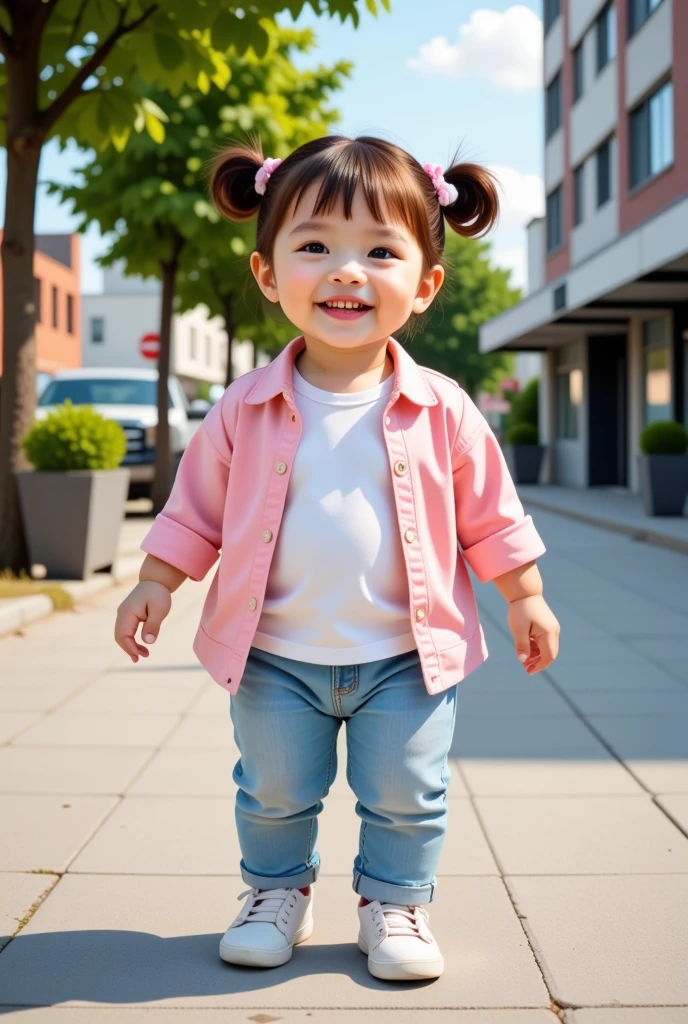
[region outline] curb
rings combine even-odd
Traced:
[[[532,506],[541,510],[590,525],[625,535],[636,541],[640,541],[688,555],[688,541],[683,539],[642,527],[624,523],[592,514],[564,508],[558,505],[552,505],[545,500],[534,498],[529,495],[522,497],[523,504]]]
[[[10,634],[30,623],[51,615],[55,610],[52,600],[47,594],[37,594],[15,599],[0,599],[0,637]],[[126,557],[117,562],[113,572],[96,574],[84,581],[52,580],[72,595],[76,603],[109,589],[137,576],[142,558]]]

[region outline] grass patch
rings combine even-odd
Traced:
[[[74,600],[71,594],[57,583],[47,583],[40,580],[34,580],[24,572],[17,577],[12,574],[10,570],[4,570],[0,575],[0,598],[17,598],[29,596],[36,594],[45,594],[51,599],[56,610],[65,610],[74,608]]]

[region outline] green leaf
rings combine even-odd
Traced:
[[[165,128],[161,121],[155,116],[147,111],[144,114],[145,124],[146,130],[153,141],[159,144],[163,142],[165,138]]]
[[[235,15],[226,10],[221,10],[218,14],[213,22],[211,29],[211,34],[212,44],[214,48],[223,51],[229,48],[233,41],[237,19]]]
[[[205,71],[201,70],[198,75],[197,80],[197,88],[206,96],[210,91],[211,83],[209,77]]]
[[[120,130],[115,130],[111,131],[111,140],[115,148],[119,153],[123,152],[131,135],[132,128],[128,126]]]
[[[184,61],[185,55],[185,51],[178,38],[170,35],[159,33],[154,34],[154,45],[161,64],[166,70],[172,70],[178,67]]]

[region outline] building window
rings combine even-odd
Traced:
[[[667,82],[630,114],[630,130],[631,188],[637,187],[669,166],[673,161],[673,87],[671,82]]]
[[[584,181],[585,165],[581,164],[574,170],[574,225],[576,226],[583,222],[584,218]]]
[[[192,326],[189,329],[189,351],[191,360],[195,360],[197,357],[197,335],[196,328]]]
[[[611,136],[596,150],[596,171],[597,193],[597,207],[598,209],[611,199],[612,192],[611,173]]]
[[[90,321],[90,337],[91,343],[104,343],[104,318],[100,317],[92,317]]]
[[[562,243],[563,233],[563,226],[562,222],[563,216],[562,191],[562,187],[558,186],[553,192],[548,195],[546,205],[547,235],[547,249],[548,253],[552,252],[560,247]]]
[[[545,121],[546,139],[550,138],[556,130],[560,127],[562,119],[562,104],[561,73],[558,72],[546,88],[545,103],[546,108],[545,113]]]
[[[58,290],[56,286],[52,286],[52,324],[53,328],[58,328]]]
[[[581,362],[581,345],[575,342],[564,346],[556,351],[556,435],[558,439],[574,440],[579,438],[583,385],[583,374]]]
[[[583,94],[584,88],[584,59],[583,42],[581,41],[573,52],[573,59],[572,63],[573,73],[573,103],[577,102]]]
[[[560,14],[560,0],[544,0],[543,18],[544,22],[544,31],[546,35]]]
[[[42,321],[41,295],[42,291],[41,285],[42,283],[40,278],[34,276],[34,297],[35,319],[35,323],[41,323]]]
[[[74,303],[73,296],[67,294],[66,299],[66,309],[67,331],[70,334],[74,334]]]
[[[632,36],[643,25],[650,15],[660,4],[663,0],[629,0],[629,36]]]
[[[671,419],[671,349],[669,341],[668,321],[665,316],[643,322],[644,377],[645,381],[644,416],[645,425],[660,420]]]
[[[607,4],[595,22],[596,35],[597,69],[598,75],[608,63],[616,57],[616,43],[617,29],[615,4],[613,2]]]

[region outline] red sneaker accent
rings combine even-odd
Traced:
[[[309,886],[302,888],[298,890],[305,896],[310,896],[311,887],[309,884]]]
[[[364,897],[361,897],[358,906],[360,907],[364,907],[369,903],[372,902]]]

